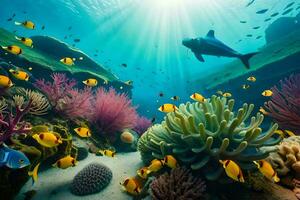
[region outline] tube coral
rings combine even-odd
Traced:
[[[271,100],[265,103],[266,110],[268,113],[267,115],[273,118],[276,123],[278,123],[281,128],[286,129],[292,130],[299,134],[300,134],[300,74],[296,74],[298,75],[293,75],[280,81],[280,86],[279,88],[275,86],[271,89],[273,93]]]
[[[76,84],[75,80],[67,78],[65,74],[54,73],[51,77],[54,82],[47,82],[43,79],[39,80],[35,83],[35,87],[39,88],[42,92],[46,95],[54,109],[57,113],[70,119],[81,118],[87,117],[90,115],[91,107],[91,103],[93,96],[92,92],[90,88],[86,88],[81,90],[74,88]]]
[[[155,179],[153,181],[150,185],[152,199],[157,200],[172,200],[176,199],[180,200],[193,199],[199,199],[204,198],[204,193],[206,189],[205,183],[199,178],[193,176],[190,171],[185,168],[174,168],[170,173],[166,173]]]
[[[101,133],[107,135],[111,135],[117,132],[120,132],[125,129],[130,129],[136,126],[137,115],[135,107],[132,106],[131,101],[125,94],[117,94],[115,90],[111,88],[107,91],[103,88],[99,88],[96,93],[95,98],[92,116],[90,117],[90,121],[94,124]]]

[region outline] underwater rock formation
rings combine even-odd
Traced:
[[[138,116],[135,107],[133,107],[131,101],[125,93],[119,94],[111,87],[107,92],[104,88],[100,88],[96,91],[92,115],[89,119],[90,122],[95,125],[100,134],[110,138],[114,138],[116,133],[124,130],[125,129],[131,129],[136,125],[136,121]]]
[[[245,103],[236,113],[233,110],[235,100],[213,96],[203,103],[191,103],[181,104],[178,110],[167,114],[163,122],[148,129],[139,139],[138,146],[143,161],[147,164],[155,158],[159,159],[163,159],[165,155],[171,154],[178,160],[180,165],[185,165],[194,170],[200,170],[208,180],[215,180],[224,172],[222,165],[219,164],[219,160],[233,160],[239,164],[242,169],[248,169],[255,168],[253,161],[263,159],[267,157],[268,153],[261,152],[257,148],[264,146],[277,144],[280,140],[280,138],[275,139],[271,138],[278,126],[277,124],[273,124],[266,133],[262,133],[262,129],[258,126],[263,122],[264,116],[259,113],[251,118],[250,124],[246,124],[246,120],[249,118],[254,107],[253,103],[249,105]]]
[[[51,74],[52,82],[47,82],[43,79],[38,80],[34,85],[39,89],[46,95],[50,102],[55,112],[69,119],[84,118],[88,117],[91,111],[91,107],[92,93],[91,88],[86,88],[81,90],[74,88],[77,83],[74,79],[67,78],[66,74],[56,73]]]
[[[188,169],[184,168],[174,168],[170,173],[166,173],[153,180],[150,186],[150,195],[153,200],[172,200],[176,199],[180,200],[193,199],[204,199],[204,193],[206,189],[205,183],[201,179],[194,176]]]
[[[267,159],[271,164],[276,171],[277,171],[278,175],[284,176],[291,172],[292,172],[299,177],[300,173],[300,137],[298,136],[293,136],[283,140],[280,144],[274,147],[276,150],[275,152],[271,152],[268,158]]]
[[[280,128],[295,131],[296,134],[300,134],[300,74],[295,75],[291,75],[283,80],[280,81],[280,86],[279,88],[275,86],[271,88],[273,94],[270,101],[266,102],[265,104],[267,115],[271,117],[275,122],[279,124]]]
[[[80,195],[81,196],[100,192],[102,190],[109,184],[111,180],[113,175],[111,170],[106,166],[102,164],[96,163],[91,163],[79,172],[74,178],[72,182],[71,188],[71,192],[76,195]]]

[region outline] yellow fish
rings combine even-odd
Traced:
[[[256,80],[257,79],[253,76],[251,76],[246,79],[251,82],[255,82]]]
[[[288,137],[295,136],[295,135],[292,131],[288,130],[277,130],[273,133],[275,133],[279,135],[283,138]]]
[[[125,179],[123,183],[120,183],[128,193],[133,195],[137,195],[141,192],[141,188],[138,183],[136,179],[134,178],[129,178]]]
[[[22,54],[23,51],[22,50],[19,46],[13,45],[9,46],[6,46],[8,47],[2,46],[3,49],[15,55],[18,55]]]
[[[26,28],[29,29],[34,29],[35,28],[35,24],[31,21],[26,21],[22,22],[15,22],[15,25],[19,25],[17,26],[21,25]]]
[[[261,106],[259,110],[262,114],[266,115],[270,114],[262,107]]]
[[[161,106],[161,108],[160,106],[158,110],[162,112],[169,113],[169,112],[173,112],[178,109],[175,105],[171,104],[165,104]]]
[[[104,157],[104,155],[108,157],[115,157],[116,152],[111,150],[99,150],[99,154],[100,152]]]
[[[2,75],[0,75],[0,87],[3,88],[8,88],[13,86],[13,84],[9,77]]]
[[[40,164],[39,162],[34,168],[33,171],[29,171],[28,174],[28,175],[32,177],[32,184],[33,184],[38,181],[38,171]]]
[[[171,100],[177,101],[181,99],[180,98],[179,96],[174,96],[170,98],[172,99]]]
[[[242,172],[242,170],[240,168],[234,161],[230,160],[219,160],[219,162],[223,165],[223,169],[224,168],[227,175],[227,176],[236,181],[242,182],[242,183],[244,182],[244,178]]]
[[[77,161],[74,159],[76,158],[74,158],[69,155],[67,156],[66,156],[60,159],[54,164],[51,166],[56,167],[63,169],[64,169],[68,168],[72,166],[73,167],[77,165]]]
[[[195,93],[191,95],[190,98],[194,100],[194,101],[203,102],[205,101],[205,99],[202,95],[198,93]]]
[[[261,160],[257,161],[253,161],[257,166],[259,170],[264,176],[270,180],[273,180],[275,182],[279,182],[280,180],[280,178],[278,177],[276,172],[272,167],[270,163],[264,160]]]
[[[131,86],[133,83],[133,81],[132,80],[128,80],[128,81],[123,82],[127,85]]]
[[[98,82],[96,79],[91,78],[83,81],[82,82],[86,85],[92,87],[97,86]]]
[[[162,160],[161,160],[156,159],[152,160],[150,165],[148,167],[149,172],[156,172],[158,171],[163,167],[164,163]]]
[[[262,96],[264,96],[268,97],[273,95],[273,92],[270,90],[265,90],[262,92]]]
[[[79,128],[75,128],[74,131],[81,137],[90,137],[91,135],[90,129],[85,127],[77,127]]]
[[[251,85],[243,84],[242,87],[242,89],[246,89],[245,90],[251,87],[249,86]]]
[[[10,69],[9,72],[12,73],[12,74],[16,79],[24,81],[28,81],[29,80],[29,76],[27,72],[19,70],[16,70]]]
[[[220,90],[219,89],[216,93],[216,94],[223,95],[223,92]]]
[[[64,57],[66,58],[63,58],[59,61],[66,65],[70,66],[74,65],[73,59],[69,57]]]
[[[33,138],[40,144],[45,147],[51,148],[57,146],[62,143],[62,141],[59,137],[54,134],[50,132],[41,132],[43,133],[35,134],[31,137]]]
[[[224,92],[222,96],[225,97],[231,97],[233,95],[231,93],[227,92],[225,94]]]
[[[20,41],[25,45],[29,47],[33,48],[33,43],[32,39],[23,37],[18,38],[20,37],[15,36],[16,39]]]
[[[172,155],[168,155],[164,157],[164,162],[163,160],[164,164],[165,165],[166,165],[171,168],[173,169],[177,167],[178,165],[177,161]]]
[[[137,171],[138,176],[144,179],[146,179],[147,178],[149,173],[151,173],[149,169],[147,168],[149,167],[144,167],[138,170]]]

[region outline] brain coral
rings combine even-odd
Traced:
[[[91,163],[80,171],[74,178],[72,182],[71,188],[71,192],[76,195],[80,195],[81,196],[100,192],[102,190],[109,184],[111,180],[113,175],[111,170],[106,166],[102,164],[98,163]]]

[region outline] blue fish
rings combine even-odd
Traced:
[[[5,166],[12,169],[18,169],[23,168],[31,164],[29,160],[24,153],[20,152],[21,151],[14,150],[6,146],[2,146],[1,148],[0,146],[0,167]]]

